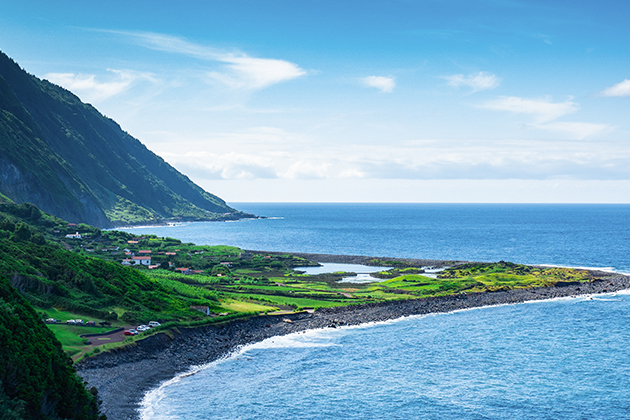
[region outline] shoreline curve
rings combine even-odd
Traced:
[[[224,323],[193,328],[180,328],[154,335],[128,346],[110,351],[80,362],[75,366],[79,375],[91,386],[95,386],[103,403],[102,412],[111,420],[128,419],[139,420],[140,403],[147,392],[159,386],[164,382],[186,372],[193,366],[206,364],[227,356],[240,346],[258,342],[274,336],[281,336],[306,330],[392,320],[407,316],[450,312],[458,310],[582,295],[607,293],[630,289],[630,276],[607,272],[595,272],[601,277],[591,282],[548,287],[465,294],[409,300],[382,302],[320,309],[312,313],[297,313],[281,315],[263,315]]]

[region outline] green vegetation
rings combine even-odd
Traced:
[[[335,273],[308,275],[298,273],[292,268],[317,264],[303,258],[288,254],[249,252],[230,246],[200,246],[154,235],[137,236],[123,231],[105,231],[83,224],[73,226],[62,220],[41,212],[31,203],[16,204],[0,201],[0,274],[8,277],[12,285],[41,313],[41,318],[55,318],[62,321],[78,318],[95,322],[108,321],[112,327],[139,325],[154,320],[169,326],[203,324],[251,314],[298,310],[466,293],[489,292],[519,288],[541,287],[570,282],[584,282],[594,280],[587,271],[561,268],[541,268],[509,263],[462,264],[446,269],[436,278],[425,276],[421,267],[415,267],[408,261],[373,260],[374,265],[389,265],[395,268],[375,274],[380,280],[368,284],[346,283],[339,281],[354,273]],[[78,360],[87,353],[129,343],[142,337],[131,337],[121,343],[108,343],[105,338],[102,345],[87,345],[79,335],[87,330],[97,332],[98,328],[49,325],[68,353]],[[125,266],[120,263],[132,255],[150,255],[150,265]],[[65,235],[78,232],[82,238],[69,238]],[[192,306],[207,308],[208,316]]]
[[[142,223],[154,223],[167,220],[224,220],[251,217],[233,209],[218,197],[208,193],[180,173],[109,119],[65,89],[27,73],[0,51],[0,171],[11,175],[0,179],[0,193],[16,202],[32,202],[48,212],[75,223],[83,222],[102,227]]]
[[[593,281],[594,277],[586,270],[533,267],[505,262],[462,264],[446,269],[435,278],[424,275],[422,269],[404,261],[373,260],[373,265],[388,265],[395,268],[375,274],[379,281],[361,284],[339,282],[353,273],[336,273],[307,275],[294,271],[295,267],[318,265],[314,262],[289,254],[250,252],[228,246],[200,246],[154,235],[139,236],[119,231],[104,231],[86,224],[73,225],[42,212],[30,203],[16,204],[0,196],[0,339],[4,345],[0,369],[0,410],[6,418],[97,418],[96,397],[79,383],[66,359],[70,355],[75,361],[116,347],[129,345],[149,335],[161,332],[171,334],[171,329],[212,324],[259,314],[449,295],[460,293],[477,293]],[[91,338],[92,344],[80,335],[108,331],[105,327],[42,323],[45,318],[54,318],[62,322],[73,319],[108,323],[110,328],[127,327],[159,320],[162,325],[140,335],[112,343],[108,337]],[[150,255],[151,265],[125,266],[121,263],[132,255]],[[27,369],[19,360],[31,360],[33,365]],[[80,238],[66,237],[79,232]],[[190,307],[200,307],[204,312]]]
[[[28,303],[10,284],[6,277],[0,276],[0,357],[0,414],[2,418],[55,419],[65,418],[80,419],[95,419],[99,418],[95,393],[87,392],[71,365],[60,344],[42,322],[38,315]]]

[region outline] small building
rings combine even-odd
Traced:
[[[129,244],[138,244],[139,241],[135,240],[130,240],[126,242]]]
[[[152,251],[150,250],[140,250],[139,249],[138,254],[144,254],[142,255],[151,254]]]
[[[179,268],[175,268],[175,271],[177,271],[181,273],[182,274],[188,275],[192,273],[191,272],[190,268],[181,267]]]
[[[169,255],[174,256],[172,255],[177,255],[177,253],[175,252],[165,252],[165,255]]]
[[[135,263],[137,265],[143,265],[147,266],[151,264],[151,257],[149,256],[136,256],[132,257],[132,259]]]
[[[201,312],[208,316],[210,315],[209,307],[207,306],[190,306],[190,309],[196,310]]]
[[[155,265],[150,265],[149,264],[148,269],[150,269],[150,270],[159,268],[159,265],[157,264]]]
[[[143,265],[147,266],[151,265],[151,257],[142,256],[138,256],[136,257],[128,258],[122,260],[121,264],[129,266],[130,265]]]
[[[68,234],[67,233],[66,238],[73,239],[80,239],[83,237],[77,232],[74,234]]]

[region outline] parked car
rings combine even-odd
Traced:
[[[44,321],[47,323],[56,323],[57,321],[56,319],[52,318],[48,318]]]
[[[156,321],[150,321],[149,323],[149,327],[155,327],[160,326],[160,323]]]
[[[128,329],[130,330],[125,330],[123,334],[126,335],[137,335],[138,333],[139,332],[135,329]]]
[[[148,330],[151,328],[146,325],[141,325],[136,328],[139,332],[143,332]]]
[[[69,319],[71,320],[67,320],[66,323],[71,325],[75,325],[76,323],[74,319]]]

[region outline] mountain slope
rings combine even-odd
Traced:
[[[101,114],[92,106],[84,103],[69,91],[28,74],[6,55],[0,52],[0,192],[17,202],[31,201],[43,210],[73,222],[85,222],[101,227],[134,223],[156,222],[176,218],[199,220],[232,219],[247,216],[235,211],[219,198],[205,191],[121,129],[117,123]]]

